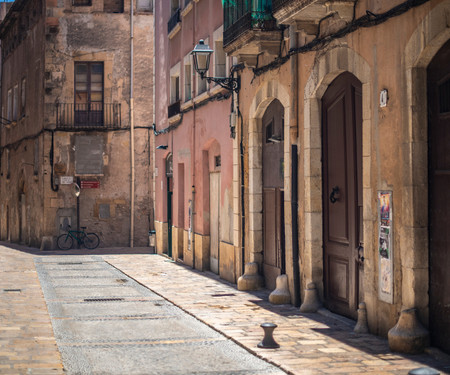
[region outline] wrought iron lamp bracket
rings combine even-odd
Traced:
[[[208,84],[209,83],[213,82],[218,84],[222,87],[230,91],[238,93],[240,89],[240,77],[234,78],[236,77],[209,77],[202,75],[202,78],[207,80]]]

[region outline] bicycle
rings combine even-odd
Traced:
[[[69,229],[72,227],[69,225],[67,225],[67,233],[61,234],[57,239],[57,245],[59,249],[63,250],[67,250],[72,248],[74,239],[76,240],[79,246],[84,245],[85,248],[90,249],[94,249],[98,247],[100,240],[96,233],[86,233],[86,227],[81,227],[81,231],[76,231]]]

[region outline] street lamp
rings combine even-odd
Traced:
[[[240,88],[240,79],[232,76],[228,77],[209,77],[205,75],[209,69],[211,55],[214,51],[207,45],[205,44],[203,38],[199,42],[191,52],[192,57],[193,55],[194,68],[196,72],[200,75],[202,79],[206,79],[208,83],[213,82],[217,83],[222,87],[230,91],[238,92]]]

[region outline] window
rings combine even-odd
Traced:
[[[185,102],[191,99],[192,95],[192,67],[190,61],[190,57],[189,55],[185,57],[184,62],[184,100]]]
[[[122,0],[104,0],[104,12],[107,13],[123,13],[124,9],[124,1]]]
[[[152,12],[153,10],[153,0],[137,0],[137,10],[139,11],[143,11]]]
[[[13,121],[17,121],[18,117],[18,112],[19,104],[18,99],[19,101],[19,86],[17,85],[14,86],[13,95],[13,117]]]
[[[9,179],[10,179],[10,150],[8,149],[6,149],[6,178]]]
[[[171,0],[171,15],[175,14],[180,7],[179,6],[179,0]]]
[[[179,76],[172,76],[171,79],[171,104],[172,104],[179,101],[180,100],[179,85]]]
[[[73,0],[72,3],[73,6],[91,6],[92,4],[91,0]]]
[[[26,114],[26,80],[27,79],[23,78],[21,84],[21,102],[20,113],[23,118]]]
[[[217,39],[214,44],[214,67],[215,71],[214,76],[217,77],[225,77],[227,76],[226,71],[226,55],[223,49],[223,42],[222,40],[218,41]]]
[[[13,115],[12,117],[13,111],[13,96],[12,89],[9,89],[7,93],[7,120],[12,121]]]
[[[37,176],[39,172],[39,138],[37,138],[35,139],[34,148],[34,169],[33,171],[35,176]]]
[[[170,104],[176,103],[176,102],[180,101],[180,62],[170,69]]]
[[[75,63],[75,125],[103,125],[103,62],[83,62],[81,63]]]
[[[202,79],[200,75],[201,74],[197,74],[197,95],[199,95],[205,92],[207,88],[207,83],[206,79]]]

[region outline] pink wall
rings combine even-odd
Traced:
[[[173,225],[189,229],[189,202],[192,198],[192,186],[195,186],[196,198],[195,233],[209,234],[209,174],[210,168],[204,160],[205,155],[211,159],[220,151],[221,161],[221,206],[225,205],[225,196],[227,191],[231,197],[233,167],[232,162],[232,142],[229,125],[230,99],[222,101],[213,101],[193,110],[191,106],[189,111],[183,114],[181,124],[173,131],[155,137],[155,145],[168,144],[168,150],[156,150],[156,165],[158,172],[156,179],[156,208],[155,213],[157,221],[167,221],[167,191],[164,159],[169,152],[173,153],[174,186],[173,203]],[[155,6],[155,29],[156,44],[155,48],[156,84],[156,129],[160,130],[169,126],[167,115],[170,93],[170,69],[180,62],[182,77],[184,75],[183,66],[184,57],[190,53],[199,39],[208,39],[212,44],[214,31],[223,24],[222,0],[215,0],[192,2],[193,8],[181,18],[181,30],[169,40],[167,32],[167,22],[170,16],[170,3],[165,0],[157,0]],[[184,92],[183,79],[181,76],[180,92]],[[184,175],[184,182],[180,182],[180,170]],[[192,81],[194,90],[196,81],[193,76]],[[228,199],[226,204],[231,205],[233,200]],[[223,212],[229,212],[230,207],[226,207]],[[184,218],[179,213],[184,210]],[[184,191],[180,193],[181,185]]]

